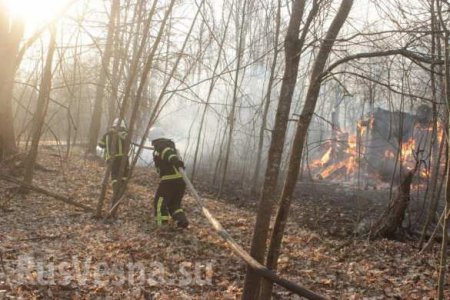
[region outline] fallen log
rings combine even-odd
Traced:
[[[82,209],[88,212],[93,212],[94,210],[88,206],[85,205],[74,201],[70,198],[54,193],[55,192],[48,191],[42,188],[37,187],[33,185],[25,183],[12,177],[6,175],[0,174],[0,179],[19,185],[22,188],[46,195],[63,202],[77,207]]]

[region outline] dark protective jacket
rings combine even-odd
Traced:
[[[98,144],[99,148],[105,149],[104,156],[107,161],[114,158],[121,157],[125,155],[124,151],[125,147],[125,141],[127,134],[127,130],[123,128],[115,129],[117,128],[113,128],[104,135]]]
[[[171,180],[178,179],[182,178],[182,176],[175,166],[176,162],[181,162],[181,160],[178,156],[175,146],[174,142],[168,139],[159,139],[153,142],[154,149],[153,157],[155,165],[161,179],[162,180]]]

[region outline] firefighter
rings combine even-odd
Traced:
[[[155,127],[150,130],[149,138],[154,148],[153,159],[158,173],[161,179],[154,199],[154,209],[156,221],[158,226],[168,223],[171,218],[175,221],[178,228],[187,228],[189,224],[186,216],[181,206],[181,202],[184,195],[186,186],[180,173],[179,168],[184,168],[184,163],[179,157],[174,142],[168,139],[162,128]]]
[[[113,191],[113,201],[118,201],[122,195],[124,188],[124,182],[127,178],[128,168],[128,155],[124,152],[125,148],[125,140],[128,134],[125,121],[117,117],[114,121],[112,126],[109,131],[104,134],[98,145],[100,148],[104,149],[104,157],[106,161],[110,166]],[[123,158],[125,158],[125,167],[122,177],[120,174],[121,163]],[[115,202],[111,202],[110,209],[114,206]]]

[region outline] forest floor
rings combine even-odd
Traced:
[[[46,196],[32,192],[25,195],[15,193],[14,185],[0,180],[0,299],[237,299],[241,294],[246,267],[227,247],[208,224],[190,194],[186,195],[183,204],[191,223],[189,230],[180,231],[171,228],[157,229],[152,216],[152,200],[158,180],[153,170],[141,168],[137,170],[129,186],[126,200],[120,209],[118,218],[114,223],[106,224],[77,208]],[[436,299],[439,245],[435,244],[429,252],[420,255],[415,242],[401,242],[384,240],[372,241],[354,237],[352,233],[360,217],[379,205],[376,200],[383,192],[373,192],[373,196],[357,197],[347,189],[322,183],[313,187],[299,185],[286,232],[279,264],[279,273],[286,278],[333,299]],[[34,184],[57,193],[70,196],[75,200],[95,208],[104,169],[101,163],[84,159],[76,154],[68,161],[61,160],[57,153],[48,149],[41,152],[39,163],[49,170],[37,170]],[[255,218],[255,200],[218,200],[203,187],[201,193],[208,208],[243,247],[248,249]],[[277,286],[274,299],[296,299],[291,293]]]

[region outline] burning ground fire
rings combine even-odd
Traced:
[[[351,136],[346,133],[342,133],[342,138],[337,137],[336,141],[331,141],[325,146],[327,149],[322,157],[312,162],[310,166],[317,178],[322,179],[346,179],[341,176],[349,177],[357,170],[356,158],[359,156],[356,148],[356,136]]]
[[[347,132],[335,132],[335,136],[322,146],[320,153],[319,158],[313,160],[308,164],[313,178],[335,182],[348,182],[352,184],[360,183],[361,180],[371,181],[378,187],[388,187],[388,175],[381,176],[375,167],[370,169],[369,153],[368,138],[372,121],[360,122],[359,121],[356,134],[351,134]],[[421,178],[428,178],[430,175],[429,169],[430,145],[430,139],[432,131],[432,127],[428,127],[424,128],[418,124],[414,126],[412,137],[400,143],[397,140],[395,145],[392,141],[387,142],[384,151],[378,151],[377,168],[386,170],[385,174],[390,172],[390,176],[401,168],[404,171],[414,169],[418,160],[422,162],[419,172]],[[442,139],[442,129],[439,129],[438,142]]]
[[[315,160],[310,163],[310,167],[314,176],[320,179],[326,179],[334,181],[343,181],[353,177],[358,168],[357,160],[359,156],[357,146],[356,135],[350,135],[347,133],[339,133],[336,137],[336,139],[328,142],[324,146],[326,149],[324,153],[320,158]]]

